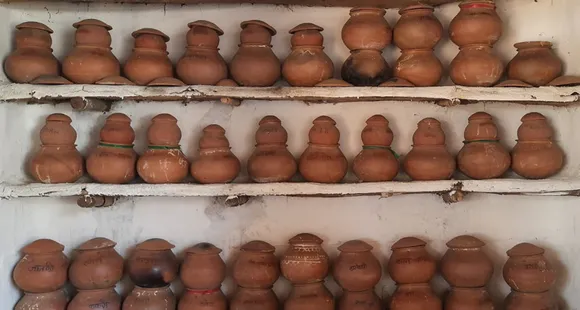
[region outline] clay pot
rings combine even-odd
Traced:
[[[544,256],[544,249],[529,243],[521,243],[507,251],[509,258],[503,268],[503,276],[508,285],[514,290],[524,293],[538,293],[545,292],[551,289],[555,283],[556,279],[556,271],[550,262]]]
[[[450,286],[454,287],[471,288],[484,287],[489,281],[493,273],[493,263],[489,257],[481,250],[485,243],[475,237],[467,235],[463,235],[454,238],[446,243],[449,248],[443,257],[440,264],[440,269],[443,276]]]
[[[122,310],[175,310],[176,306],[176,299],[168,284],[168,286],[158,288],[144,288],[136,286],[126,298],[123,303]]]
[[[137,245],[131,254],[127,262],[128,273],[133,283],[138,286],[145,288],[158,288],[168,286],[176,277],[179,264],[176,257],[171,249],[175,246],[163,239],[149,239]]]
[[[240,44],[237,52],[234,56],[229,65],[230,73],[234,80],[241,86],[271,86],[279,79],[281,74],[280,61],[273,52],[271,47],[271,37],[276,34],[276,30],[265,22],[257,20],[250,20],[241,23],[242,32],[240,34]]]
[[[277,310],[279,307],[278,299],[274,292],[270,289],[264,289],[250,288],[238,287],[238,289],[230,303],[229,309],[234,310]]]
[[[342,29],[342,40],[349,50],[353,50],[370,49],[380,51],[390,44],[392,40],[392,31],[384,16],[386,12],[383,8],[361,7],[350,9],[350,18],[345,24]]]
[[[432,6],[420,4],[407,6],[399,11],[400,17],[395,26],[393,32],[393,39],[396,46],[403,50],[412,49],[433,49],[441,39],[443,30],[442,23],[433,15],[434,9]]]
[[[17,304],[15,305],[14,310],[28,310],[32,309],[53,310],[65,310],[68,302],[68,297],[63,289],[51,292],[45,293],[31,293],[25,292],[23,297],[19,300]]]
[[[473,44],[462,46],[458,54],[451,63],[449,69],[449,73],[450,77],[455,84],[465,86],[477,86],[486,87],[495,85],[499,81],[502,76],[504,71],[504,67],[500,58],[493,53],[490,45],[480,44]]]
[[[219,254],[223,251],[212,244],[203,242],[191,247],[186,250],[186,255],[182,264],[180,273],[180,277],[185,287],[195,290],[207,290],[217,288],[219,288],[225,278],[226,270],[225,264]]]
[[[405,156],[403,163],[405,171],[413,180],[443,180],[450,179],[455,169],[456,165],[454,157],[448,152],[445,146],[445,135],[441,127],[441,123],[437,120],[433,118],[425,118],[418,123],[418,127],[413,136],[413,147],[409,153]]]
[[[301,284],[294,285],[290,294],[284,304],[284,310],[335,310],[335,305],[334,300],[332,295],[324,285],[323,282],[313,282],[315,283]]]
[[[358,292],[346,291],[348,290],[343,291],[343,295],[339,298],[337,310],[379,310],[383,309],[381,301],[375,293],[373,289]]]
[[[150,28],[143,28],[131,33],[135,40],[133,51],[125,63],[123,70],[128,79],[138,85],[147,85],[158,78],[169,77],[173,77],[173,66],[168,56],[166,41],[169,42],[169,37],[161,31]]]
[[[393,134],[389,126],[388,120],[383,115],[375,115],[366,120],[366,125],[361,134],[361,138],[363,142],[363,149],[355,158],[353,162],[353,170],[356,176],[363,182],[374,182],[391,181],[396,177],[399,167],[399,163],[390,146],[393,140]]]
[[[21,83],[28,83],[42,76],[59,76],[59,62],[52,53],[51,47],[52,43],[51,34],[54,31],[42,23],[34,22],[25,22],[16,26],[15,41],[15,49],[9,54],[4,63],[4,69],[7,76],[12,82]]]
[[[73,49],[65,58],[62,64],[62,68],[64,76],[71,81],[78,84],[92,84],[104,78],[112,76],[119,76],[121,72],[119,62],[111,51],[111,36],[109,32],[112,27],[101,21],[94,19],[87,19],[73,24],[73,27],[77,28],[75,35],[75,45]]]
[[[488,292],[484,287],[474,288],[464,288],[452,287],[450,291],[445,300],[445,310],[463,310],[467,309],[488,310],[495,310],[493,302]]]
[[[289,241],[290,245],[285,252],[280,264],[283,276],[293,284],[303,284],[323,281],[328,274],[329,264],[329,258],[327,254],[323,249],[321,245],[323,241],[315,235],[307,233],[302,233],[292,237]]]
[[[449,26],[449,31],[450,39],[457,45],[461,47],[470,44],[482,44],[493,45],[498,41],[502,34],[502,22],[495,10],[496,6],[493,0],[466,0],[459,5],[460,11],[451,22]]]
[[[24,247],[21,251],[25,254],[18,262],[13,271],[13,279],[17,287],[26,292],[33,293],[46,293],[55,291],[63,287],[67,279],[67,270],[69,262],[63,252],[64,246],[50,239],[39,239]]]
[[[180,299],[178,305],[178,310],[227,310],[227,302],[226,298],[220,289],[216,288],[217,289],[205,290],[195,290],[187,289]]]
[[[441,63],[434,53],[432,49],[408,49],[403,51],[397,62],[394,69],[394,76],[407,80],[416,86],[424,87],[437,85],[441,79],[443,71],[443,67]]]
[[[341,78],[351,84],[357,86],[377,86],[387,80],[391,77],[391,69],[385,59],[384,59],[380,50],[364,49],[366,50],[352,50],[349,58],[344,63],[341,69]]]
[[[488,179],[497,178],[503,175],[509,168],[511,164],[511,158],[509,152],[498,142],[500,141],[497,128],[493,121],[492,116],[484,112],[478,112],[473,114],[469,118],[469,122],[464,132],[464,145],[457,156],[457,162],[459,170],[466,175],[475,179]]]
[[[101,289],[95,290],[79,290],[70,303],[67,308],[67,310],[83,310],[102,309],[121,310],[121,298],[117,292],[115,291],[114,286],[110,288]]]
[[[433,291],[428,283],[420,283],[418,284],[399,284],[397,288],[392,296],[389,309],[394,310],[442,310],[442,303],[438,296]]]
[[[231,182],[236,178],[240,171],[240,162],[236,156],[231,152],[229,142],[225,136],[225,129],[218,125],[212,124],[203,128],[203,134],[199,142],[199,157],[193,161],[191,167],[191,173],[195,180],[203,184],[222,183],[227,183]]]
[[[280,119],[272,115],[268,115],[260,120],[258,129],[255,135],[256,147],[249,159],[247,164],[248,172],[253,181],[261,183],[270,182],[287,182],[294,176],[297,170],[297,164],[293,155],[288,151],[286,142],[288,137],[286,130],[282,127]]]
[[[516,144],[512,151],[512,170],[521,176],[531,179],[540,179],[549,177],[560,171],[563,165],[564,158],[564,154],[562,150],[553,140],[554,132],[543,115],[539,113],[533,112],[525,115],[521,118],[522,124],[518,129],[518,139]]]
[[[421,283],[428,283],[434,275],[436,270],[436,261],[428,252],[426,248],[426,242],[420,239],[412,237],[404,237],[391,246],[392,254],[389,259],[387,268],[390,276],[398,285],[404,284]]]
[[[187,176],[189,169],[189,164],[185,156],[180,149],[179,142],[181,138],[181,131],[177,124],[177,119],[169,114],[159,114],[152,119],[152,123],[147,131],[148,143],[148,150],[138,159],[137,166],[137,171],[140,177],[147,183],[176,183],[180,182]]]
[[[216,85],[219,81],[227,78],[228,74],[227,64],[223,58],[219,53],[218,44],[219,46],[219,37],[225,33],[218,26],[208,21],[199,20],[188,24],[190,29],[187,35],[187,48],[185,54],[178,62],[176,68],[178,77],[187,84],[198,85]]]
[[[327,116],[320,116],[313,121],[313,125],[309,132],[309,142],[308,146],[299,159],[299,171],[306,180],[310,182],[329,183],[337,183],[341,181],[347,173],[348,163],[339,146],[340,133],[336,127],[336,122],[331,118]]]
[[[362,291],[371,290],[377,284],[381,277],[382,273],[381,266],[378,260],[371,251],[373,247],[364,241],[358,240],[352,240],[344,243],[337,248],[340,252],[334,264],[333,273],[333,277],[342,288],[347,291],[354,291],[358,292]]]
[[[135,168],[137,158],[137,154],[133,149],[133,142],[135,138],[135,133],[131,126],[131,120],[127,115],[120,113],[114,113],[108,117],[103,127],[100,132],[100,142],[98,146],[89,156],[86,163],[88,174],[99,183],[122,184],[131,182],[135,177],[136,173]]]
[[[559,310],[558,303],[552,292],[549,291],[541,293],[523,293],[511,290],[513,291],[505,298],[504,304],[505,310]]]
[[[94,238],[78,246],[76,255],[70,267],[68,274],[71,282],[76,289],[87,290],[101,289],[113,287],[120,281],[123,275],[123,259],[114,248],[116,244],[114,241],[104,238]]]
[[[280,275],[280,268],[279,261],[274,253],[275,247],[266,242],[258,240],[254,240],[247,243],[242,246],[239,255],[234,264],[233,269],[233,277],[237,285],[246,288],[258,288],[263,289],[270,288],[278,279]]]
[[[521,42],[514,45],[519,53],[509,62],[507,73],[509,79],[516,79],[535,86],[544,86],[562,74],[563,68],[563,64],[561,60],[553,51],[551,42],[539,41],[533,41],[529,42]]]

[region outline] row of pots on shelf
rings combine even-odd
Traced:
[[[113,289],[123,276],[124,260],[115,250],[115,242],[104,238],[94,238],[78,247],[71,265],[63,252],[64,246],[50,239],[39,239],[22,249],[24,255],[13,270],[15,284],[26,293],[14,309],[19,310],[29,309],[64,310],[68,300],[63,288],[68,278],[79,291],[69,304],[67,310],[110,309],[121,309],[121,298]],[[232,276],[239,287],[228,308],[235,310],[278,310],[278,299],[271,289],[281,274],[293,284],[293,290],[284,305],[284,310],[335,310],[333,297],[323,284],[329,272],[330,259],[321,246],[323,240],[313,234],[301,233],[288,240],[290,245],[279,262],[274,253],[275,247],[263,241],[255,240],[243,245],[233,266]],[[149,239],[137,245],[126,263],[127,273],[136,286],[124,302],[123,309],[174,310],[176,306],[175,296],[168,285],[179,275],[187,291],[179,301],[178,310],[225,310],[228,302],[219,288],[226,276],[226,266],[220,255],[221,250],[210,243],[200,243],[188,249],[181,267],[172,250],[173,245],[162,239]],[[445,310],[469,309],[493,310],[494,307],[486,287],[493,273],[493,263],[482,249],[485,243],[473,236],[462,235],[447,242],[449,249],[442,258],[439,268],[445,280],[452,286],[450,294],[446,297]],[[386,266],[389,274],[398,286],[389,303],[391,310],[442,310],[442,302],[428,284],[437,271],[437,261],[427,250],[425,241],[412,237],[405,237],[396,242],[391,248],[393,252]],[[551,292],[556,280],[556,271],[545,257],[543,248],[527,243],[520,243],[507,252],[509,258],[503,268],[504,279],[513,290],[505,301],[506,310],[524,310],[557,309],[557,304]],[[374,294],[374,287],[382,277],[381,264],[371,251],[373,247],[361,240],[350,240],[337,248],[340,252],[333,265],[333,277],[345,291],[338,303],[338,310],[366,309],[382,310],[380,299]]]

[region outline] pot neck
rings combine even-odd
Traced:
[[[272,45],[267,44],[249,43],[241,43],[243,44],[239,44],[238,47],[243,48],[267,48],[271,49],[272,47]]]
[[[140,48],[135,47],[134,49],[133,47],[133,52],[140,52],[151,53],[155,54],[168,55],[168,52],[165,50],[150,48],[146,48],[138,47]]]
[[[339,148],[340,144],[321,144],[309,142],[308,145],[309,147],[322,148],[331,149],[335,149]]]
[[[188,45],[186,48],[186,50],[191,51],[197,51],[214,52],[218,52],[219,50],[220,49],[215,47],[211,47],[196,45]]]
[[[320,50],[320,51],[324,50],[324,48],[323,46],[315,45],[300,45],[298,46],[294,46],[290,49],[295,50]]]
[[[276,149],[279,148],[287,148],[287,144],[285,143],[262,143],[260,144],[256,144],[255,147],[258,148]]]
[[[112,48],[110,47],[97,46],[91,45],[75,45],[75,48],[86,49],[93,49],[107,51],[112,51]]]
[[[57,144],[42,144],[41,147],[46,150],[53,150],[57,151],[58,148],[59,152],[61,150],[71,150],[76,149],[76,145],[74,144],[61,144],[63,145]]]

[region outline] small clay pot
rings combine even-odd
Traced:
[[[329,258],[327,254],[323,249],[321,245],[323,240],[315,235],[307,233],[302,233],[292,237],[289,241],[290,245],[284,254],[280,264],[283,276],[293,284],[302,284],[320,282],[327,276],[329,269]]]
[[[123,303],[122,310],[175,310],[176,306],[176,299],[168,284],[168,286],[158,288],[144,288],[136,286],[126,298]]]
[[[351,54],[343,64],[341,71],[341,75],[342,79],[351,84],[357,86],[377,86],[390,78],[392,75],[391,69],[385,59],[384,59],[380,50],[365,49],[363,50],[352,50]]]
[[[507,73],[509,79],[516,79],[535,86],[542,86],[546,85],[562,74],[563,68],[562,60],[552,51],[552,42],[538,41],[533,41],[529,42],[521,42],[514,45],[519,53],[509,62]]]
[[[396,289],[391,298],[389,309],[394,310],[442,310],[442,303],[440,299],[433,291],[428,283],[420,283],[418,284],[399,284]]]
[[[226,298],[220,288],[208,290],[195,290],[187,289],[182,296],[179,301],[177,310],[227,310],[227,302]]]
[[[433,15],[434,9],[432,6],[420,4],[413,4],[398,11],[401,16],[394,27],[393,34],[393,39],[396,46],[403,50],[414,49],[433,49],[441,39],[443,30],[442,23]]]
[[[223,251],[210,243],[203,242],[191,247],[186,250],[186,255],[182,264],[180,272],[180,277],[185,287],[195,290],[207,290],[219,288],[224,279],[225,279],[226,269],[225,263],[219,254]]]
[[[237,285],[245,288],[266,289],[271,287],[278,279],[280,275],[280,268],[279,261],[274,253],[275,247],[266,242],[258,240],[254,240],[243,245],[233,267],[233,277]]]
[[[355,158],[353,162],[353,170],[358,179],[364,182],[374,182],[391,181],[396,177],[399,167],[399,163],[390,146],[393,140],[393,134],[389,126],[388,120],[383,115],[375,115],[366,120],[366,125],[361,134],[361,138],[363,142],[363,149]]]
[[[337,310],[379,310],[383,309],[381,301],[374,291],[374,289],[370,289],[363,291],[357,292],[349,291],[345,290],[340,298],[339,297],[338,303]]]
[[[199,156],[192,162],[191,169],[191,174],[195,180],[203,184],[224,183],[228,183],[234,180],[240,172],[240,162],[236,156],[231,152],[229,142],[225,136],[225,129],[218,125],[212,124],[203,128],[203,134],[199,142]]]
[[[500,58],[494,54],[490,45],[480,44],[473,44],[460,47],[460,51],[450,64],[449,71],[450,77],[455,84],[464,86],[487,87],[495,85],[500,79],[504,72],[504,66]]]
[[[76,250],[76,255],[73,260],[68,272],[69,278],[74,287],[78,289],[85,290],[103,289],[115,286],[121,279],[123,275],[123,259],[114,248],[116,244],[114,241],[104,238],[94,238],[78,246]]]
[[[163,239],[149,239],[137,245],[127,261],[128,274],[135,285],[145,288],[158,288],[168,286],[176,277],[179,264],[175,255],[171,250],[175,246]]]
[[[556,271],[550,262],[544,256],[544,249],[529,243],[521,243],[507,251],[509,258],[503,268],[503,278],[512,289],[522,293],[540,293],[548,291],[554,286],[556,279]]]
[[[495,308],[492,300],[485,287],[471,288],[466,288],[452,287],[449,293],[445,299],[445,310],[462,310],[466,309],[489,310],[494,310]]]
[[[461,47],[470,44],[482,44],[493,45],[498,41],[502,34],[502,22],[496,11],[496,7],[494,1],[490,0],[466,0],[459,5],[460,11],[451,22],[449,26],[449,35],[451,40],[457,45]]]
[[[344,243],[338,247],[340,253],[334,263],[333,273],[333,277],[342,288],[347,291],[354,291],[358,292],[362,291],[371,290],[377,284],[381,277],[382,272],[380,263],[371,251],[373,247],[367,243],[361,240],[352,240]]]
[[[18,288],[29,293],[49,293],[60,289],[65,285],[67,278],[67,270],[69,265],[69,261],[63,252],[64,246],[50,239],[39,239],[24,247],[21,251],[25,254],[18,262],[15,267],[12,274],[14,282]]]
[[[483,252],[482,248],[486,244],[475,237],[467,235],[463,235],[454,238],[446,243],[449,248],[443,257],[440,263],[440,267],[441,273],[446,281],[453,287],[472,288],[484,287],[489,281],[493,273],[493,263],[489,257]]]
[[[115,290],[113,286],[109,288],[94,290],[78,290],[77,294],[73,298],[67,308],[67,310],[83,310],[102,309],[121,310],[121,297]]]
[[[301,284],[295,284],[292,288],[291,292],[284,304],[284,310],[335,310],[335,305],[334,300],[332,295],[325,286],[323,282],[313,282],[315,283]]]
[[[541,293],[526,293],[518,292],[513,290],[506,298],[504,302],[504,309],[507,310],[558,310],[559,308],[557,299],[554,296],[552,292],[548,291]]]
[[[234,296],[230,302],[229,309],[234,310],[277,310],[279,307],[279,303],[276,294],[269,288],[266,289],[238,287],[238,288]]]
[[[15,304],[14,310],[28,310],[32,309],[53,310],[65,310],[68,302],[68,297],[64,289],[60,289],[52,292],[44,293],[34,293],[24,292],[24,296],[20,299],[16,305]]]
[[[437,85],[441,79],[443,72],[443,67],[441,63],[434,53],[432,49],[408,49],[402,50],[402,54],[397,61],[394,68],[394,76],[407,80],[416,86],[424,87]]]
[[[426,248],[426,242],[420,239],[412,237],[406,237],[399,240],[391,246],[392,253],[387,266],[388,272],[392,279],[399,285],[403,284],[422,283],[428,283],[435,274],[436,268],[436,261],[429,253]]]
[[[380,51],[390,44],[392,40],[392,30],[384,17],[386,12],[383,8],[361,7],[357,7],[350,10],[350,18],[343,27],[341,35],[344,43],[350,51],[354,50],[369,49]]]
[[[138,85],[147,85],[158,78],[173,77],[173,66],[168,56],[167,45],[169,38],[166,34],[158,30],[150,28],[143,28],[131,33],[135,40],[133,51],[127,60],[123,68],[125,75],[133,82]]]

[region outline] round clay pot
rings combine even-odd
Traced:
[[[390,310],[442,310],[442,303],[438,296],[433,291],[428,283],[420,283],[418,284],[399,284],[396,289],[391,298],[390,305]]]
[[[94,290],[78,290],[77,294],[73,298],[67,308],[67,310],[83,310],[102,309],[121,310],[121,297],[115,290],[113,286],[109,288]]]
[[[180,277],[185,287],[195,290],[207,290],[219,288],[225,278],[226,272],[226,267],[224,262],[220,256],[218,255],[223,251],[212,244],[203,242],[191,247],[186,250],[186,255],[182,264],[180,272]]]
[[[80,245],[76,250],[76,255],[72,262],[68,272],[69,278],[74,287],[78,289],[85,290],[103,289],[115,286],[121,279],[123,275],[123,259],[114,248],[116,244],[114,241],[104,238],[94,238]]]
[[[554,286],[556,279],[556,271],[550,262],[544,256],[544,249],[529,243],[521,243],[507,251],[509,258],[503,268],[503,276],[508,285],[514,290],[524,293],[539,293],[548,291]]]
[[[338,247],[340,253],[334,263],[333,276],[337,283],[346,291],[354,291],[358,292],[362,291],[371,290],[377,284],[381,277],[382,271],[380,263],[371,251],[373,247],[364,241],[358,240],[352,240],[344,243]]]
[[[373,289],[357,292],[349,291],[345,290],[340,298],[339,297],[338,303],[337,310],[379,310],[383,309],[381,301],[375,293]]]
[[[350,9],[350,18],[345,24],[342,29],[342,40],[349,50],[371,49],[380,51],[390,44],[392,39],[392,31],[384,16],[386,12],[383,8],[361,7]]]
[[[408,49],[402,50],[402,54],[397,61],[394,68],[394,76],[400,78],[407,80],[416,86],[424,87],[437,85],[441,79],[443,72],[443,67],[441,63],[434,53],[432,49]]]
[[[270,288],[264,289],[252,288],[238,287],[238,288],[234,296],[230,302],[229,309],[234,310],[277,310],[279,306],[278,300],[276,295]]]
[[[28,310],[32,309],[53,310],[65,310],[68,302],[68,297],[65,291],[62,289],[51,292],[43,293],[34,293],[24,292],[24,296],[20,299],[16,305],[15,304],[14,310]]]
[[[494,310],[495,308],[492,300],[488,292],[484,287],[474,288],[466,288],[452,287],[449,293],[445,299],[445,310],[463,310],[467,309],[488,310]]]
[[[327,254],[323,249],[321,245],[323,241],[315,235],[307,233],[302,233],[292,237],[289,241],[290,245],[285,252],[280,264],[282,275],[293,284],[303,284],[323,281],[327,275],[329,270],[329,258]]]
[[[158,288],[168,286],[176,277],[179,264],[176,257],[171,249],[175,246],[163,239],[149,239],[137,245],[127,261],[128,274],[135,285],[145,288]]]
[[[284,310],[335,310],[335,305],[334,300],[332,295],[325,286],[323,282],[313,282],[315,283],[301,284],[295,284],[292,288],[291,292],[284,304]]]
[[[375,115],[366,120],[366,125],[361,134],[361,138],[363,142],[363,149],[355,158],[353,162],[353,170],[358,179],[364,182],[375,182],[390,181],[394,179],[398,173],[399,165],[398,161],[393,152],[390,146],[393,140],[393,134],[389,126],[388,120],[383,115]]]
[[[446,281],[453,287],[472,288],[484,287],[489,281],[493,273],[493,263],[489,257],[481,250],[485,243],[475,237],[467,235],[463,235],[454,238],[446,243],[449,248],[443,257],[440,263],[440,267],[441,273]]]
[[[504,302],[504,310],[557,310],[559,309],[557,300],[554,296],[552,292],[549,291],[541,293],[526,293],[518,292],[513,290],[506,298]]]
[[[432,6],[420,4],[407,6],[399,11],[400,17],[393,30],[393,39],[396,46],[403,50],[412,49],[433,49],[441,39],[443,30],[442,23],[433,15],[434,9]]]
[[[377,86],[387,80],[391,77],[391,69],[379,50],[365,49],[367,50],[352,50],[349,58],[344,63],[341,69],[341,78],[351,84],[357,86]]]
[[[428,252],[426,248],[426,243],[420,239],[412,237],[406,237],[399,240],[391,246],[392,253],[387,266],[388,272],[392,279],[399,285],[403,284],[422,283],[428,283],[435,274],[436,268],[436,261]]]
[[[504,66],[500,58],[493,53],[490,45],[480,44],[472,44],[470,45],[462,46],[458,54],[451,63],[449,69],[449,73],[450,77],[455,84],[465,86],[484,87],[493,86],[499,81],[503,74],[504,70]]]
[[[449,35],[451,40],[457,45],[461,47],[470,44],[482,44],[493,45],[498,41],[502,34],[502,22],[495,10],[496,6],[493,0],[466,0],[459,5],[460,11],[451,22],[449,26]]]
[[[254,240],[243,245],[233,267],[233,277],[237,285],[245,288],[266,289],[271,287],[278,279],[280,275],[280,268],[279,261],[274,253],[275,247],[266,242],[258,240]]]
[[[65,285],[67,278],[67,270],[69,265],[69,261],[63,252],[64,246],[50,239],[39,239],[24,247],[21,251],[25,254],[18,262],[15,267],[12,274],[14,282],[18,288],[26,292],[33,293],[46,293],[58,290]]]
[[[529,42],[521,42],[514,45],[519,53],[512,59],[508,65],[507,73],[509,79],[516,79],[535,86],[542,86],[546,85],[562,74],[563,68],[562,60],[552,51],[552,42],[538,41],[533,41]]]
[[[187,289],[182,296],[179,301],[177,310],[227,310],[227,302],[226,298],[219,287],[215,289],[207,290],[195,290]]]
[[[124,65],[123,70],[128,79],[138,85],[147,85],[156,79],[166,77],[173,78],[173,66],[168,56],[166,41],[169,42],[169,37],[161,31],[150,28],[143,28],[131,33],[135,40],[133,51]]]
[[[168,284],[168,286],[158,288],[144,288],[136,286],[126,298],[123,303],[122,310],[175,310],[176,306],[176,299]]]
[[[229,142],[225,136],[225,129],[218,125],[212,124],[203,128],[203,134],[199,143],[199,157],[193,161],[191,167],[191,173],[195,180],[203,184],[224,183],[228,183],[234,180],[240,172],[240,162],[236,156],[231,152]]]
[[[54,31],[42,23],[34,22],[25,22],[16,26],[15,41],[15,49],[9,54],[4,63],[4,69],[7,76],[12,82],[21,83],[29,83],[42,76],[59,76],[59,62],[52,53],[51,47],[52,43],[51,34]]]

